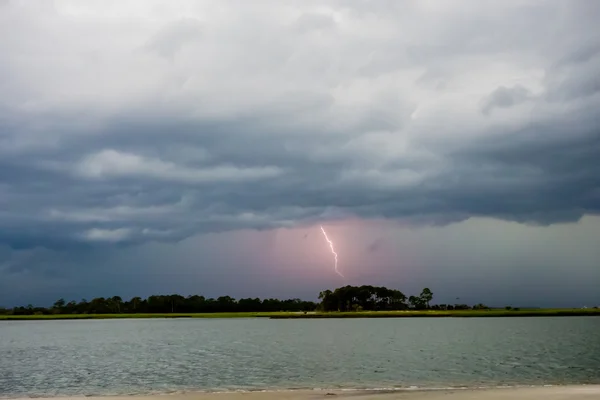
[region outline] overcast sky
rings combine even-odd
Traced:
[[[169,293],[317,299],[318,291],[348,284],[380,284],[414,294],[427,285],[439,302],[482,302],[492,305],[590,306],[600,304],[600,92],[600,2],[591,0],[437,1],[356,0],[72,1],[0,0],[0,305],[51,304],[54,300]],[[343,279],[333,271],[333,256],[318,226],[324,226],[336,248]]]

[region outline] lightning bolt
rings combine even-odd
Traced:
[[[328,237],[326,232],[322,226],[320,226],[320,228],[324,236],[330,247],[332,253],[333,253],[335,261],[334,265],[334,269],[337,274],[343,278],[344,278],[344,276],[338,269],[338,254],[335,252],[333,243]]]

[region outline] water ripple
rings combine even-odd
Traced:
[[[600,383],[600,341],[596,339],[600,326],[600,317],[569,318],[314,320],[156,320],[14,321],[0,323],[0,397],[138,394],[204,390],[208,391],[307,388],[385,388],[487,386]]]

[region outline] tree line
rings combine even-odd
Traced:
[[[24,307],[16,307],[12,309],[0,309],[0,314],[24,315],[43,314],[101,314],[138,313],[211,313],[234,312],[265,312],[288,311],[296,312],[307,311],[314,311],[317,307],[317,303],[298,299],[281,300],[273,299],[244,298],[237,300],[229,296],[223,296],[216,298],[206,298],[200,295],[183,296],[176,294],[172,295],[152,295],[145,299],[134,297],[127,301],[118,296],[95,298],[89,301],[84,299],[79,302],[73,301],[66,302],[63,298],[56,301],[52,307],[35,307],[31,305]]]
[[[483,303],[472,307],[465,304],[432,304],[433,292],[428,288],[424,288],[419,295],[407,296],[398,290],[381,287],[365,285],[361,286],[346,286],[335,289],[322,291],[319,295],[319,303],[297,299],[280,300],[274,299],[244,298],[237,300],[229,296],[222,296],[215,299],[197,295],[183,296],[175,294],[169,295],[152,295],[147,298],[135,297],[125,301],[119,296],[95,298],[91,300],[71,301],[67,302],[61,298],[50,307],[35,307],[31,305],[8,309],[0,307],[0,314],[24,315],[43,314],[108,314],[131,313],[199,313],[248,312],[274,312],[281,311],[298,312],[321,311],[325,312],[338,311],[419,310],[447,310],[488,309]]]

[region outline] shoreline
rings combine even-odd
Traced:
[[[350,312],[243,312],[217,313],[148,313],[126,314],[57,314],[35,315],[0,315],[0,321],[28,321],[51,320],[78,320],[101,319],[138,319],[142,318],[149,319],[212,319],[216,318],[225,319],[246,318],[261,319],[339,319],[362,318],[507,318],[530,317],[579,317],[583,316],[600,317],[600,309],[589,308],[585,309],[536,309],[506,310],[502,309],[482,310],[437,311],[429,310],[417,311],[413,310],[403,311],[372,311]]]
[[[559,400],[576,399],[583,400],[600,399],[600,384],[570,384],[568,385],[517,386],[474,387],[438,388],[412,388],[344,389],[273,389],[257,390],[168,392],[162,393],[118,395],[83,395],[46,397],[42,396],[22,397],[5,397],[0,395],[0,399],[25,400],[35,399],[40,400],[100,400],[104,399],[117,400],[156,400],[167,397],[171,400],[276,400],[280,399],[291,400],[300,400],[354,398],[359,398],[365,400],[391,400],[395,399],[416,400],[497,400],[510,399],[533,400]]]

